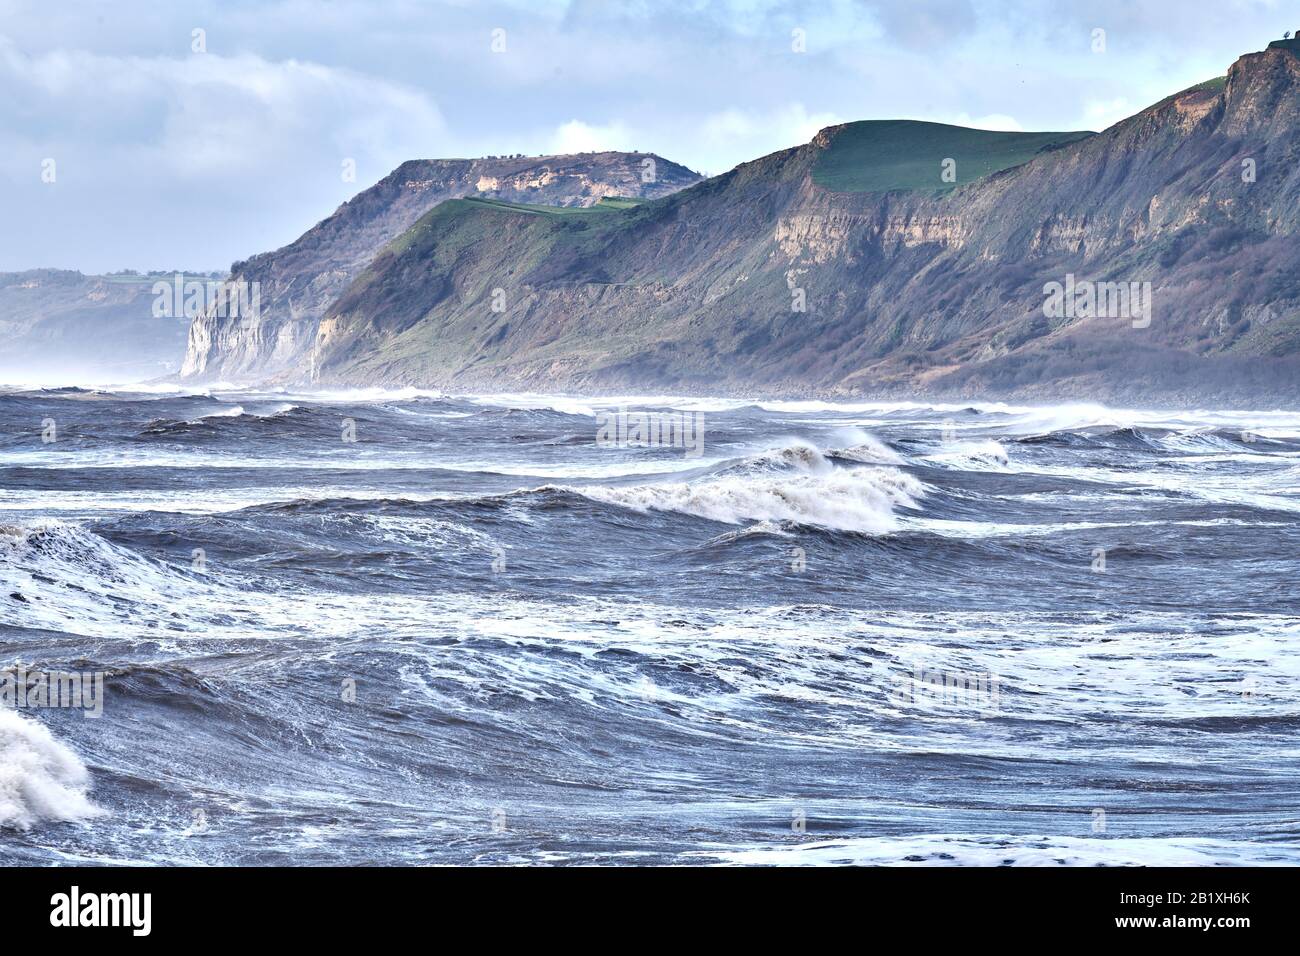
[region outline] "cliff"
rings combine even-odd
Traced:
[[[404,163],[376,185],[359,194],[287,247],[233,264],[230,280],[260,284],[261,308],[257,318],[220,316],[215,309],[193,322],[181,375],[188,379],[245,381],[281,374],[308,376],[306,358],[322,315],[381,248],[411,226],[421,215],[448,199],[472,195],[571,207],[591,206],[608,196],[657,197],[698,181],[697,174],[655,155],[606,152],[572,155],[451,160],[417,160]]]
[[[1300,402],[1300,129],[1300,57],[1276,47],[1238,59],[1226,76],[1175,94],[1101,133],[995,133],[904,121],[854,123],[824,130],[806,146],[773,154],[667,196],[642,202],[561,210],[526,203],[457,199],[431,207],[375,255],[313,323],[308,358],[291,371],[275,360],[255,365],[264,377],[338,384],[415,384],[448,388],[601,391],[660,389],[771,394],[1008,396],[1168,403]],[[1052,312],[1049,289],[1096,289],[1111,308],[1092,308],[1093,296]],[[306,338],[295,338],[285,353],[300,354]],[[255,367],[238,350],[237,368]]]

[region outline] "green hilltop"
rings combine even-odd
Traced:
[[[1094,135],[1090,131],[1058,132],[1000,132],[911,120],[853,122],[837,129],[812,171],[815,184],[834,192],[945,191],[1029,161],[1041,152]],[[942,176],[944,159],[955,159],[955,182],[944,182]]]

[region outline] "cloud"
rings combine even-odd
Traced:
[[[986,130],[1013,132],[1020,132],[1025,129],[1016,118],[1003,114],[990,114],[973,118],[964,112],[945,122],[957,125]]]
[[[977,27],[976,11],[971,0],[913,0],[905,4],[883,0],[862,0],[861,5],[879,25],[886,37],[909,49],[937,50],[965,40]]]
[[[291,240],[405,159],[618,148],[651,151],[709,173],[806,141],[824,126],[852,120],[914,118],[1029,131],[1098,127],[1225,70],[1234,58],[1299,25],[1280,19],[1281,4],[1258,0],[1100,0],[1084,5],[1072,0],[475,0],[115,0],[111,10],[93,0],[0,0],[0,183],[7,217],[23,228],[0,230],[0,270],[48,265],[84,268],[216,268]],[[39,162],[58,158],[58,185],[40,183]],[[191,30],[205,28],[208,54],[191,55]],[[1091,53],[1091,29],[1107,30],[1107,54]],[[491,30],[507,30],[507,53],[491,52]],[[356,159],[356,182],[342,183],[339,164]],[[806,29],[806,53],[791,48],[793,28]]]
[[[0,240],[0,259],[7,263],[79,265],[94,269],[128,265],[161,266],[156,233],[130,211],[172,224],[168,246],[177,264],[219,268],[272,242],[289,240],[321,215],[323,186],[341,200],[365,182],[379,179],[405,158],[442,154],[446,125],[436,104],[423,92],[349,70],[293,59],[274,63],[256,55],[203,53],[182,57],[111,56],[60,50],[30,56],[0,37],[0,126],[9,131],[0,158],[0,174],[13,186],[13,205],[60,231],[34,243],[10,229]],[[57,182],[42,183],[37,171],[45,158],[56,160]],[[356,163],[357,183],[343,182],[343,160]],[[78,259],[56,253],[81,245]],[[297,221],[280,221],[286,212]]]
[[[710,159],[706,161],[708,171],[713,175],[737,165],[729,159],[738,156],[746,161],[785,148],[806,144],[822,129],[845,122],[843,118],[832,112],[810,113],[803,103],[796,102],[769,111],[729,109],[705,117],[701,125],[699,137],[702,149]]]
[[[328,144],[351,155],[432,146],[446,126],[437,107],[424,93],[347,70],[293,60],[273,63],[251,54],[228,57],[199,53],[188,58],[120,58],[61,52],[31,59],[9,53],[0,60],[0,85],[21,95],[27,108],[56,113],[67,121],[65,133],[96,129],[99,145],[131,145],[156,152],[180,168],[205,174],[236,173],[258,164],[258,156],[314,152]]]
[[[548,152],[560,154],[603,151],[607,150],[630,151],[637,149],[633,134],[624,123],[618,121],[605,125],[592,125],[575,119],[562,124],[551,137]]]
[[[1079,128],[1101,131],[1116,123],[1137,113],[1144,107],[1135,106],[1125,96],[1102,101],[1096,100],[1089,100],[1084,104],[1082,124]]]

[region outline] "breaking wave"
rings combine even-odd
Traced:
[[[1008,452],[1000,442],[990,439],[959,442],[944,450],[926,456],[925,461],[938,467],[967,470],[995,469],[1005,467],[1008,463]]]
[[[918,500],[924,493],[924,486],[913,477],[891,467],[839,467],[814,446],[799,444],[763,452],[721,473],[697,481],[631,486],[596,486],[565,489],[597,501],[641,511],[670,511],[730,524],[774,521],[821,527],[832,530],[876,534],[890,533],[898,527],[894,509],[918,507]]]
[[[85,766],[72,750],[60,742],[41,724],[0,708],[0,827],[27,829],[41,821],[68,822],[84,820],[104,813],[89,800],[90,776]]]

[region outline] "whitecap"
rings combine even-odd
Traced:
[[[985,470],[1006,468],[1009,458],[1007,450],[1000,442],[991,439],[950,443],[940,451],[924,456],[923,461],[941,467],[959,470]]]
[[[833,530],[878,534],[892,532],[899,526],[893,510],[899,507],[915,507],[924,490],[920,482],[905,473],[889,468],[835,468],[823,459],[801,459],[795,447],[776,457],[798,463],[793,473],[769,474],[723,474],[693,483],[681,482],[626,486],[596,486],[565,489],[598,501],[640,511],[671,511],[731,524],[770,521],[819,526]]]
[[[0,709],[0,827],[29,828],[41,822],[67,822],[85,820],[104,813],[89,800],[90,775],[84,764],[69,747],[55,739],[47,728],[10,710]]]
[[[788,865],[999,866],[1199,866],[1293,864],[1300,859],[1300,853],[1294,846],[1203,838],[1129,838],[1011,835],[919,834],[909,836],[848,838],[773,846],[761,846],[690,852],[686,857],[742,865]]]

